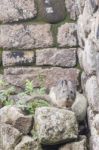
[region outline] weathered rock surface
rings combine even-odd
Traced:
[[[81,141],[74,142],[70,144],[67,144],[59,148],[59,150],[87,150],[86,139],[85,135],[84,137],[83,135],[80,140]]]
[[[0,122],[0,149],[3,150],[13,150],[18,143],[21,139],[21,134],[18,130],[14,128],[10,125],[6,124],[1,124]]]
[[[61,80],[57,83],[57,85],[51,88],[49,95],[51,99],[52,104],[53,104],[58,107],[60,108],[61,107],[68,107],[70,108],[74,101],[76,93],[76,88],[72,82],[71,81]]]
[[[88,122],[90,129],[91,134],[90,141],[90,148],[93,150],[98,150],[99,148],[99,131],[97,127],[98,124],[99,114],[95,114],[89,106],[88,111]]]
[[[78,127],[76,119],[74,113],[71,111],[66,110],[64,109],[60,109],[52,107],[44,107],[36,109],[35,116],[35,126],[38,136],[40,144],[41,143],[45,145],[49,144],[50,145],[56,144],[60,143],[65,142],[76,139],[78,135]]]
[[[81,86],[84,93],[85,93],[85,85],[88,78],[88,77],[84,71],[83,71],[81,75]]]
[[[33,139],[33,136],[32,138],[28,136],[23,136],[22,140],[15,148],[15,150],[42,150],[40,146],[37,141]]]
[[[46,21],[51,23],[55,23],[61,21],[65,18],[66,11],[65,10],[65,5],[64,0],[46,0],[48,1],[44,0],[39,0],[38,3],[39,9],[39,13],[42,18]]]
[[[52,46],[53,42],[53,40],[52,36],[51,31],[50,32],[51,26],[48,24],[28,24],[30,25],[22,24],[18,24],[20,25],[14,24],[16,25],[1,25],[0,28],[0,47],[6,48],[9,49],[13,48],[22,49],[29,49],[45,47]]]
[[[83,69],[83,53],[84,53],[83,49],[79,48],[77,51],[77,54],[79,62],[81,68]]]
[[[97,8],[99,5],[99,1],[97,0],[88,0],[88,2],[90,6],[91,11],[94,13],[98,8]]]
[[[5,22],[10,22],[17,21],[25,19],[25,20],[28,19],[33,18],[35,17],[37,12],[36,9],[35,5],[34,0],[26,0],[28,1],[22,0],[19,1],[15,0],[11,1],[13,0],[4,0],[0,2],[0,21]]]
[[[70,17],[72,20],[76,20],[81,13],[82,13],[84,8],[85,0],[80,0],[82,1],[78,0],[65,0],[66,8],[67,12],[69,13]]]
[[[22,67],[20,68],[9,68],[4,70],[4,74],[5,78],[9,84],[10,83],[14,85],[21,86],[23,86],[25,83],[27,78],[28,79],[33,80],[33,85],[36,87],[38,87],[40,83],[41,82],[37,79],[39,78],[43,80],[45,88],[46,87],[51,87],[56,84],[57,81],[61,79],[65,79],[73,81],[77,86],[79,84],[78,80],[79,74],[79,70],[77,69],[64,69],[56,67],[54,69],[53,67],[48,69],[36,68],[31,67],[25,68],[27,67]]]
[[[96,76],[93,76],[87,80],[85,87],[86,95],[88,99],[88,102],[93,111],[99,112],[99,89]]]
[[[32,116],[25,116],[20,109],[14,106],[6,106],[0,109],[0,122],[5,123],[11,124],[12,125],[22,133],[24,134],[28,134],[30,132],[33,122]]]
[[[89,37],[93,42],[95,45],[96,50],[99,51],[99,11],[97,11],[95,15],[94,16],[94,17],[92,21],[93,21],[91,29],[92,30],[90,36]],[[98,4],[98,6],[99,8],[99,4],[98,0],[97,0]],[[99,10],[99,9],[98,8],[98,10]]]
[[[75,100],[72,106],[72,110],[75,114],[78,121],[80,122],[85,120],[87,112],[87,108],[88,104],[87,100],[84,95],[79,93],[78,91],[76,94],[76,96]]]
[[[91,42],[93,41],[87,40],[86,39],[85,46],[83,54],[83,67],[86,73],[86,74],[91,75],[89,74],[94,74],[96,71],[96,55],[97,55],[94,44]]]
[[[71,47],[76,46],[78,45],[77,40],[77,25],[74,23],[66,23],[62,25],[61,25],[58,29],[57,41],[59,45],[59,47],[63,47],[67,46]]]
[[[89,106],[87,111],[88,117],[88,124],[90,128],[91,136],[96,136],[97,134],[97,133],[94,123],[95,114],[93,112],[90,106]]]
[[[92,16],[92,14],[91,9],[89,4],[89,0],[87,0],[85,1],[85,5],[84,9],[83,14],[79,16],[78,22],[78,26],[77,30],[78,36],[79,45],[83,48],[84,48],[86,39],[87,39],[89,34],[90,34],[91,29],[91,25],[92,21],[91,22]]]
[[[69,67],[74,67],[76,64],[76,49],[70,48],[72,49],[63,49],[51,48],[53,49],[49,48],[48,49],[38,50],[36,52],[36,64],[39,65],[50,65],[54,66]]]
[[[96,58],[96,73],[98,85],[99,85],[99,53],[97,53]]]
[[[3,51],[3,56],[2,54],[3,60],[3,66],[7,66],[5,67],[10,66],[17,66],[24,65],[22,66],[26,65],[30,65],[34,63],[35,59],[34,52],[32,51]]]
[[[98,150],[99,148],[99,138],[98,123],[99,115],[98,117],[99,111],[99,82],[98,77],[99,63],[98,59],[99,43],[99,0],[86,0],[84,10],[82,15],[80,15],[78,22],[78,33],[79,45],[84,49],[83,54],[83,61],[82,63],[84,71],[81,78],[82,86],[83,89],[86,94],[88,101],[89,105],[88,112],[88,118],[89,126],[91,134],[90,141],[90,149],[94,150]],[[80,60],[82,59],[81,57]],[[96,73],[96,77],[95,75]]]

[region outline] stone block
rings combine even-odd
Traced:
[[[27,66],[33,64],[35,60],[34,52],[32,51],[3,51],[3,56],[2,54],[3,60],[3,65],[4,67],[13,66],[21,66],[21,65],[25,66],[26,65]]]
[[[10,22],[22,20],[31,19],[35,17],[37,13],[37,11],[35,5],[34,0],[23,0],[17,1],[19,0],[12,0],[14,1],[10,0],[4,0],[0,2],[0,21],[3,22]]]
[[[66,23],[62,25],[61,25],[58,29],[57,41],[59,45],[59,47],[67,47],[65,46],[71,47],[79,45],[78,44],[77,40],[78,42],[77,37],[77,25],[74,23]]]
[[[53,45],[53,39],[52,34],[50,30],[51,29],[51,25],[47,24],[26,24],[28,25],[24,24],[16,24],[14,25],[1,25],[0,28],[0,47],[7,49],[13,49],[11,48],[18,49],[30,49],[37,48],[48,47]]]
[[[39,15],[43,18],[41,19],[43,19],[48,22],[52,23],[56,23],[63,20],[65,17],[66,13],[65,9],[65,5],[64,0],[38,0]]]
[[[77,139],[78,135],[78,126],[77,121],[75,115],[72,111],[69,111],[64,109],[60,109],[52,107],[44,107],[36,109],[34,120],[35,120],[35,127],[37,132],[38,138],[40,143],[44,145],[49,145],[58,144],[66,142]]]
[[[63,49],[51,48],[47,48],[49,49],[37,50],[36,53],[36,65],[41,65],[39,66],[44,65],[58,66],[65,67],[74,67],[76,64],[76,49],[70,48],[72,49]]]
[[[48,68],[42,69],[44,68],[34,67],[21,67],[17,68],[17,67],[15,68],[11,67],[4,70],[4,72],[5,80],[10,83],[14,85],[20,86],[24,86],[24,83],[25,85],[27,79],[32,80],[33,80],[33,84],[35,88],[36,87],[40,86],[40,83],[43,83],[44,86],[49,88],[55,85],[57,82],[58,81],[62,79],[65,80],[63,79],[74,81],[72,82],[76,85],[80,84],[79,83],[78,79],[80,71],[77,69],[65,69],[56,67]]]

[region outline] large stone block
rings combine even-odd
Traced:
[[[1,124],[0,122],[0,149],[3,150],[13,150],[18,143],[21,139],[21,135],[22,136],[20,132],[16,129],[11,126],[12,125],[4,124],[5,123]]]
[[[3,56],[2,54],[3,60],[3,66],[19,66],[24,65],[22,66],[26,65],[30,65],[34,63],[35,59],[34,52],[32,51],[3,51]]]
[[[77,121],[75,115],[72,111],[69,111],[64,109],[60,109],[52,107],[44,107],[36,109],[34,120],[35,120],[35,126],[38,136],[39,141],[41,144],[48,145],[48,144],[50,145],[62,143],[74,140],[75,139],[77,139],[78,135],[78,126]]]
[[[54,66],[69,67],[74,67],[76,64],[76,49],[70,48],[72,49],[65,49],[49,48],[50,49],[37,50],[36,53],[36,64],[39,65],[50,65]]]
[[[48,24],[40,24],[42,25],[36,24],[31,24],[27,25],[25,24],[18,24],[20,25],[14,24],[16,25],[1,25],[0,28],[0,47],[1,47],[9,49],[13,48],[22,49],[31,49],[35,48],[48,47],[53,45],[53,40],[51,30],[50,32],[51,26]]]
[[[77,25],[74,23],[66,23],[62,25],[58,28],[58,30],[57,41],[59,45],[59,47],[66,47],[66,46],[70,47],[77,46],[78,45],[77,38]]]
[[[25,68],[27,67],[16,68],[11,68],[13,67],[9,68],[8,68],[4,70],[5,79],[10,83],[14,85],[21,86],[25,84],[27,78],[28,79],[33,80],[33,85],[36,87],[38,87],[42,81],[45,87],[50,87],[54,86],[57,82],[57,81],[61,79],[65,79],[70,80],[74,82],[74,84],[78,85],[79,84],[78,82],[79,72],[81,72],[77,69],[64,69],[56,67],[48,68],[45,69],[32,67]]]
[[[24,20],[28,19],[33,18],[35,17],[37,12],[36,9],[35,5],[34,0],[23,0],[17,1],[19,0],[12,0],[14,1],[10,0],[2,0],[4,1],[0,1],[0,21],[5,22],[11,22],[26,19]]]
[[[5,123],[6,123],[10,124],[17,129],[23,134],[29,134],[31,129],[33,125],[33,120],[32,116],[28,115],[29,116],[24,115],[22,111],[20,111],[22,110],[14,106],[6,106],[0,109],[0,122]]]
[[[55,23],[61,21],[65,18],[66,11],[65,10],[65,5],[64,0],[38,0],[39,13],[42,18],[46,21],[50,22],[51,23]]]

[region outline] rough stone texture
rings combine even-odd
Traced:
[[[99,113],[94,113],[90,107],[88,107],[88,122],[90,129],[92,138],[93,137],[98,136],[99,139]]]
[[[87,107],[88,103],[87,100],[84,95],[79,93],[78,91],[76,94],[75,102],[74,100],[74,102],[71,108],[72,108],[72,110],[75,114],[78,121],[79,122],[84,121],[86,117],[87,111]]]
[[[79,73],[80,73],[78,69],[64,69],[56,67],[54,69],[53,67],[48,69],[37,68],[31,67],[25,68],[27,67],[23,67],[19,68],[9,68],[4,70],[4,75],[7,82],[13,84],[13,85],[22,86],[25,84],[27,78],[28,79],[33,80],[33,84],[36,88],[37,87],[40,85],[40,81],[41,79],[44,83],[44,86],[49,88],[50,87],[51,87],[56,84],[58,80],[63,79],[65,79],[70,80],[74,82],[74,84],[78,85],[79,83],[78,79],[79,75]]]
[[[78,17],[83,11],[84,6],[85,2],[85,0],[65,0],[66,7],[68,14],[69,12],[70,17],[72,20],[76,20]]]
[[[96,72],[98,84],[99,86],[99,53],[97,53],[96,60]]]
[[[90,6],[91,11],[94,13],[98,8],[97,8],[99,5],[99,1],[97,0],[88,0],[88,2]]]
[[[34,52],[32,51],[3,51],[2,60],[3,58],[3,66],[7,66],[5,67],[10,66],[19,66],[24,65],[22,66],[26,65],[30,65],[34,63],[35,59]]]
[[[97,123],[98,120],[96,119],[99,119],[99,114],[94,114],[91,108],[89,106],[88,111],[88,122],[90,129],[91,134],[90,141],[90,148],[93,150],[98,150],[99,148],[99,129],[98,131],[96,127],[98,122]]]
[[[88,78],[88,77],[84,71],[83,71],[81,75],[81,86],[84,93],[85,93],[85,85]]]
[[[21,139],[21,134],[18,130],[14,128],[10,125],[6,124],[1,124],[0,122],[0,149],[3,150],[13,150],[14,148],[18,143]]]
[[[6,106],[0,109],[0,122],[5,123],[11,124],[12,125],[16,128],[22,133],[24,134],[28,134],[30,132],[33,122],[32,116],[24,116],[24,115],[20,109],[14,106]]]
[[[83,69],[83,54],[84,52],[82,48],[78,48],[77,53],[79,63],[81,68]]]
[[[83,48],[84,48],[86,39],[87,39],[89,34],[90,34],[91,29],[91,25],[92,21],[91,22],[92,16],[92,12],[89,4],[89,0],[87,0],[85,1],[85,5],[84,9],[83,14],[79,16],[78,22],[78,26],[77,31],[78,35],[79,45]]]
[[[70,144],[67,144],[59,148],[59,150],[87,150],[86,139],[85,135],[84,137],[83,135],[80,140],[81,141],[74,142]]]
[[[87,111],[88,117],[88,124],[90,128],[91,136],[96,136],[97,134],[97,133],[94,123],[95,114],[93,112],[90,106],[89,106]]]
[[[62,107],[66,107],[71,108],[71,106],[73,103],[75,98],[76,92],[76,88],[72,82],[70,81],[65,80],[62,80],[58,81],[57,85],[52,87],[51,88],[49,95],[51,99],[52,104],[53,104],[58,107],[60,108]]]
[[[50,49],[37,50],[36,53],[36,64],[39,65],[50,65],[54,66],[69,67],[74,67],[76,64],[76,49],[71,49],[73,48],[69,49],[65,49],[49,48]]]
[[[45,145],[48,144],[52,145],[57,143],[57,144],[68,141],[76,139],[78,135],[78,127],[76,119],[74,113],[72,111],[68,111],[68,110],[48,107],[44,107],[36,109],[35,116],[35,126],[38,136],[40,144],[41,143]]]
[[[59,45],[59,47],[63,47],[67,46],[71,47],[76,46],[78,45],[77,40],[77,25],[74,23],[66,23],[62,25],[61,25],[58,29],[57,41]]]
[[[99,112],[99,88],[97,82],[96,76],[93,76],[87,80],[85,87],[86,93],[88,100],[90,106],[93,111]]]
[[[52,35],[50,30],[51,26],[48,24],[28,24],[30,25],[22,24],[18,24],[20,25],[14,24],[16,25],[1,25],[0,28],[0,47],[6,48],[9,49],[13,48],[22,49],[29,49],[45,47],[52,46],[53,42],[53,40]]]
[[[84,71],[85,71],[87,75],[94,74],[96,71],[96,56],[97,54],[93,43],[91,42],[93,41],[87,40],[86,39],[85,46],[83,54],[83,65]]]
[[[98,129],[99,109],[99,82],[98,75],[99,63],[98,59],[99,43],[99,0],[86,0],[84,10],[82,15],[80,15],[78,22],[78,33],[79,45],[84,49],[83,56],[83,67],[85,72],[83,74],[81,78],[82,82],[82,87],[87,97],[89,105],[88,113],[88,117],[89,127],[91,132],[90,143],[90,149],[93,150],[98,150],[99,148],[99,133]],[[97,84],[97,80],[98,78],[98,82]],[[96,75],[96,76],[94,75],[95,73]]]
[[[13,0],[14,1],[10,0],[4,0],[0,2],[0,21],[5,22],[11,22],[20,20],[33,18],[35,17],[37,12],[35,6],[34,0],[26,0],[28,1],[24,0],[19,0],[21,1]]]
[[[22,140],[15,148],[15,150],[42,150],[40,146],[37,141],[33,139],[33,136],[32,138],[28,136],[24,136],[22,139]]]
[[[92,30],[91,33],[89,37],[92,40],[95,45],[96,50],[99,51],[99,11],[96,12],[96,14],[94,15],[93,21],[91,29]],[[98,2],[98,7],[99,7],[99,2]],[[98,10],[99,10],[99,9]]]
[[[46,21],[50,22],[51,23],[55,23],[61,21],[65,18],[66,11],[65,10],[65,5],[64,0],[46,0],[48,1],[44,0],[39,0],[38,3],[39,9],[39,13],[42,18]]]

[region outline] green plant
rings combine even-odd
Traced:
[[[41,107],[45,107],[46,105],[46,107],[50,106],[49,103],[43,100],[35,100],[35,101],[28,104],[27,104],[26,108],[26,112],[29,114],[30,114],[34,115],[35,113],[36,108]]]
[[[27,80],[26,81],[25,88],[25,92],[26,94],[30,94],[34,92],[33,81]]]
[[[4,90],[4,93],[7,97],[14,94],[16,90],[15,87],[12,86],[8,88],[9,89]]]
[[[4,106],[5,106],[12,105],[10,106],[14,105],[14,104],[13,100],[9,100],[9,99],[5,101],[4,102]]]
[[[11,87],[5,90],[1,90],[0,93],[0,100],[3,106],[9,105],[13,105],[13,100],[11,100],[10,101],[9,96],[15,92],[15,88],[13,87]]]
[[[44,95],[46,92],[46,88],[44,87],[42,87],[38,89],[37,93],[41,95]]]
[[[0,86],[4,86],[5,84],[3,80],[0,80]]]
[[[26,79],[25,89],[25,93],[29,95],[36,94],[40,94],[41,95],[45,94],[46,90],[46,88],[42,86],[41,87],[37,89],[33,87],[33,81],[27,80]],[[43,79],[41,78],[40,77],[40,82],[43,83]],[[43,85],[43,84],[42,83],[42,85]]]

